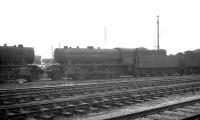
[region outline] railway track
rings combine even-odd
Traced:
[[[24,89],[4,90],[0,91],[0,104],[3,105],[8,105],[24,103],[35,101],[51,100],[57,98],[67,98],[75,96],[91,94],[97,93],[99,92],[104,93],[114,91],[128,90],[142,88],[146,87],[161,86],[166,86],[172,84],[179,84],[186,83],[199,82],[199,77],[198,79],[194,78],[186,79],[183,78],[179,79],[171,79],[167,78],[169,79],[159,80],[152,80],[147,82],[145,81],[133,81],[113,82],[109,82],[98,84],[86,84],[67,86],[45,87]]]
[[[144,110],[136,112],[130,113],[131,114],[126,114],[118,116],[107,118],[104,120],[199,120],[200,118],[200,98],[195,98],[197,99],[188,100],[179,102],[166,105],[162,106],[158,106]]]
[[[102,84],[107,83],[105,84],[120,82],[131,82],[135,81],[136,83],[140,82],[157,81],[175,80],[195,80],[200,79],[200,76],[198,75],[190,75],[186,76],[173,76],[155,77],[151,77],[133,78],[129,78],[117,79],[105,80],[101,80],[95,81],[97,80],[83,81],[78,81],[78,84],[77,81],[69,82],[65,82],[59,83],[62,81],[45,81],[45,84],[43,84],[39,82],[36,82],[39,84],[35,85],[33,84],[32,86],[27,83],[25,83],[25,86],[18,84],[17,83],[17,88],[15,85],[15,87],[9,84],[9,86],[5,87],[7,85],[0,86],[0,93],[11,94],[14,92],[20,92],[22,93],[31,91],[36,90],[40,91],[40,90],[45,88],[46,89],[54,89],[56,87],[61,87],[79,85],[97,84]],[[53,83],[48,83],[50,82],[55,82]],[[12,87],[9,87],[10,86]]]
[[[103,93],[98,93],[86,95],[78,96],[67,98],[48,100],[46,100],[38,102],[32,102],[19,104],[9,105],[5,105],[0,107],[0,118],[3,119],[25,119],[29,118],[40,119],[53,119],[62,116],[69,118],[70,116],[84,114],[92,112],[97,111],[114,108],[115,107],[119,107],[128,105],[132,105],[136,103],[141,103],[145,101],[148,101],[171,95],[188,93],[191,92],[195,92],[200,90],[200,83],[198,82],[192,82],[194,83],[189,83],[174,85],[164,86],[152,87],[142,88],[131,90],[119,91]]]

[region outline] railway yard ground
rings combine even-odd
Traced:
[[[14,83],[4,84],[0,84],[0,90],[8,89],[31,88],[45,87],[60,86],[71,86],[81,84],[99,83],[110,82],[127,81],[141,81],[145,80],[147,81],[152,79],[156,79],[158,80],[164,78],[162,77],[149,77],[135,78],[131,78],[127,77],[129,78],[113,79],[106,79],[90,80],[43,80],[34,82],[20,83],[18,84]],[[185,78],[194,76],[195,77],[199,77],[200,79],[200,75],[185,75],[187,76],[182,76],[180,77],[185,77]],[[181,76],[166,76],[166,78],[178,78]]]
[[[200,75],[191,75],[189,76],[175,76],[153,77],[129,78],[106,80],[107,79],[102,80],[72,81],[46,81],[27,83],[3,85],[0,86],[0,119],[4,119],[19,120],[23,119],[34,120],[65,120],[63,119],[78,120],[86,119],[93,120],[101,120],[105,119],[116,120],[127,120],[131,119],[140,120],[167,120],[186,119],[193,118],[194,115],[198,116],[200,112]],[[172,108],[171,106],[177,106]]]
[[[191,112],[186,110],[186,109],[176,108],[180,110],[175,110],[172,112],[167,116],[156,111],[158,113],[158,115],[149,110],[153,110],[164,107],[172,105],[177,104],[198,100],[197,108],[199,107],[195,112],[193,110],[193,113],[197,113],[196,114],[200,113],[200,96],[200,92],[194,94],[190,94],[174,95],[163,98],[158,99],[144,102],[145,103],[138,103],[131,106],[126,106],[121,108],[117,108],[112,110],[102,111],[104,112],[92,113],[87,115],[77,116],[69,119],[72,120],[179,120],[183,119],[187,117],[189,118],[191,116],[184,116],[186,115],[192,112],[191,108],[187,110],[191,110]],[[67,118],[64,118],[60,117],[58,120],[63,120]],[[148,116],[147,113],[149,112],[152,112]],[[172,118],[171,116],[174,114],[174,115]],[[177,113],[174,112],[176,111]],[[182,113],[182,117],[181,115]]]

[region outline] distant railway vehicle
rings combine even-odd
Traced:
[[[36,65],[33,65],[34,57],[36,62],[36,58],[34,55],[34,49],[30,47],[23,47],[23,45],[13,46],[5,46],[0,46],[0,83],[6,83],[22,81],[36,81],[40,80],[40,76],[46,76],[52,80],[67,79],[81,80],[88,79],[103,79],[118,78],[126,76],[154,76],[171,75],[194,74],[200,74],[200,54],[199,50],[192,51],[188,51],[174,55],[167,55],[165,50],[162,49],[158,50],[149,50],[144,48],[128,49],[123,48],[107,49],[102,49],[98,48],[96,49],[91,46],[87,48],[69,48],[65,46],[64,48],[56,48],[54,52],[54,59],[45,59],[42,61],[46,63],[45,71],[44,75],[42,68]]]
[[[88,79],[109,78],[115,78],[119,76],[122,74],[125,67],[121,64],[120,63],[120,55],[117,49],[95,49],[91,46],[87,48],[66,48],[68,47],[62,48],[64,49],[60,48],[55,49],[54,54],[54,58],[56,62],[62,64],[60,65],[52,66],[49,72],[49,77],[50,75],[53,79],[58,78],[62,78],[83,79]],[[51,75],[53,75],[52,73],[57,74],[53,76]]]
[[[121,76],[125,76],[129,75],[134,76],[146,76],[163,75],[167,75],[180,74],[178,75],[187,74],[193,74],[199,73],[200,69],[200,53],[195,53],[185,54],[187,53],[176,55],[167,55],[165,50],[162,49],[158,50],[149,50],[144,48],[128,49],[121,48],[109,49],[102,49],[98,48],[96,49],[90,46],[87,48],[69,48],[65,46],[64,48],[56,48],[54,52],[54,58],[56,63],[58,64],[50,66],[47,69],[49,77],[53,79],[62,79],[66,78],[75,79],[87,79],[110,78],[117,78]]]
[[[166,50],[149,50],[142,48],[136,49],[119,49],[122,57],[122,64],[126,64],[130,66],[128,67],[131,68],[131,72],[134,76],[138,76],[155,75],[174,74],[180,71],[179,66],[180,66],[179,61],[179,57],[177,56],[167,56],[166,54]]]
[[[41,64],[41,56],[37,55],[35,55],[34,60],[34,62],[32,63],[37,64]]]
[[[42,63],[46,65],[49,65],[54,63],[54,59],[50,58],[44,58],[46,59],[42,59]]]
[[[32,64],[34,60],[34,49],[30,47],[23,47],[23,45],[13,46],[8,46],[5,44],[4,46],[0,46],[0,83],[5,83],[16,82],[21,80],[30,81],[36,81],[40,79],[40,75],[42,72],[42,71],[38,66],[34,65],[30,65],[28,64]]]
[[[184,62],[183,60],[184,65],[184,69],[185,73],[190,74],[194,73],[199,74],[200,72],[200,52],[198,51],[194,52],[196,51],[186,51],[184,54]]]

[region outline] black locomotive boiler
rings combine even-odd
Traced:
[[[109,78],[115,78],[120,76],[124,71],[125,66],[121,64],[119,51],[116,49],[94,49],[94,48],[90,46],[87,48],[69,48],[65,46],[64,48],[59,48],[55,49],[54,54],[54,58],[57,63],[60,63],[60,65],[54,65],[49,67],[47,71],[48,71],[49,75],[52,79],[68,78],[77,79],[88,79]]]
[[[23,45],[13,46],[8,46],[5,44],[4,46],[0,46],[0,83],[4,83],[17,82],[21,80],[22,81],[36,81],[40,79],[40,74],[42,74],[42,69],[35,65],[30,65],[33,63],[34,59],[34,49],[30,47],[23,47]]]

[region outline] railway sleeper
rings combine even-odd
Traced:
[[[32,100],[29,98],[18,98],[16,101],[19,103],[26,103]]]
[[[91,106],[98,108],[111,108],[111,103],[113,102],[108,99],[102,99],[102,101],[95,101],[91,103]],[[104,102],[104,100],[105,100],[105,101]]]
[[[180,111],[176,110],[172,110],[172,112],[175,112],[175,115],[174,116],[185,118],[192,116],[191,115],[191,114]]]
[[[130,98],[130,96],[129,96],[125,95],[127,96],[123,96],[122,95],[121,100],[126,100]]]
[[[195,115],[199,113],[200,111],[195,110],[191,109],[183,108],[177,108],[176,110],[180,111],[186,113],[184,112],[189,113]]]
[[[87,110],[79,108],[78,108],[72,112],[75,114],[83,114],[87,112]]]
[[[153,93],[155,94],[152,94],[151,98],[154,99],[158,99],[162,97],[162,95],[158,93]]]
[[[127,100],[125,100],[122,102],[129,105],[130,103],[130,105],[133,104],[134,104],[134,102]]]
[[[177,113],[173,111],[167,111],[169,110],[165,111],[161,113],[162,115],[173,116],[178,119],[179,119],[179,120],[183,118],[183,116],[177,115]]]
[[[177,117],[165,115],[156,114],[152,114],[154,115],[150,115],[146,117],[154,120],[180,120],[178,119],[180,118],[177,119]]]
[[[44,120],[50,120],[56,115],[54,115],[47,113],[41,113],[40,115],[35,118],[40,118]]]
[[[62,107],[54,103],[52,106],[54,109],[62,109]]]
[[[21,108],[21,109],[18,110],[20,111],[16,111],[6,110],[4,114],[3,115],[2,114],[0,118],[3,119],[7,119],[5,120],[10,119],[20,119],[22,116],[22,118],[26,117],[29,113],[29,111],[26,111]]]
[[[63,107],[63,109],[73,109],[77,106],[76,105],[69,103],[67,105],[66,103]]]
[[[94,111],[98,111],[99,109],[96,107],[90,106],[89,109],[89,111],[94,112]]]
[[[114,101],[112,104],[112,105],[116,106],[120,106],[118,107],[122,106],[126,105],[119,101]]]
[[[134,103],[141,103],[146,102],[144,100],[140,99],[136,99],[135,98]]]
[[[36,101],[41,101],[45,98],[43,97],[33,97],[33,100]],[[48,98],[49,98],[49,97],[48,96]]]
[[[95,105],[95,106],[103,103],[103,101],[99,100],[96,100],[92,101],[91,105]]]
[[[144,95],[143,97],[142,95],[142,100],[147,101],[153,100],[152,99],[152,95]]]
[[[109,104],[103,104],[99,107],[106,109],[109,109],[113,107]]]
[[[88,107],[89,105],[90,104],[85,102],[81,102],[76,106],[83,106]]]
[[[113,97],[109,100],[114,104],[117,103],[115,104],[122,103],[122,101],[124,101],[123,97]]]
[[[200,109],[200,103],[195,103],[195,106],[198,106]]]
[[[194,110],[200,113],[200,107],[194,106],[188,106],[184,108]]]
[[[9,101],[9,99],[6,100],[4,100],[0,102],[1,105],[11,105],[13,103]]]
[[[60,113],[60,115],[65,115],[63,116],[69,117],[73,115],[73,113],[69,111],[65,110],[62,110]]]

